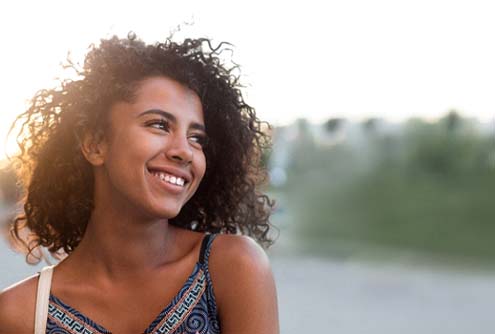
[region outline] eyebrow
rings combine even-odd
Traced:
[[[146,115],[151,114],[159,115],[165,118],[174,123],[177,123],[177,118],[172,114],[163,110],[159,109],[152,109],[144,111],[137,116],[138,118]],[[195,122],[193,122],[190,126],[190,128],[203,131],[204,132],[206,132],[205,126],[199,123]]]

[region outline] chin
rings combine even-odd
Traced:
[[[143,208],[147,214],[147,216],[152,218],[159,219],[172,219],[178,216],[180,212],[185,204],[182,200],[163,199],[160,200],[156,200],[148,202],[148,205],[144,206]]]
[[[178,216],[180,212],[181,208],[159,208],[155,210],[154,209],[152,215],[160,219],[172,219]]]

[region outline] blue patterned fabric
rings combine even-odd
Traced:
[[[210,274],[208,268],[208,261],[212,242],[216,235],[206,235],[202,245],[200,258],[189,277],[184,285],[168,306],[166,306],[143,333],[148,334],[220,334],[220,327]],[[50,295],[46,334],[107,334],[112,333],[63,302],[54,295]]]

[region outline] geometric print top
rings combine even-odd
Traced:
[[[208,261],[212,243],[216,234],[206,234],[202,242],[199,258],[191,274],[184,285],[170,303],[160,313],[142,333],[146,334],[220,334],[220,327],[210,274],[208,268]],[[110,334],[111,332],[68,305],[50,293],[46,333],[51,334]]]

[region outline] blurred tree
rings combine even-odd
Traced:
[[[446,117],[445,118],[448,133],[453,133],[460,128],[462,120],[459,114],[456,110],[450,110]]]
[[[326,249],[332,253],[334,241],[353,242],[364,249],[369,245],[378,245],[417,250],[462,258],[468,256],[491,261],[495,255],[495,242],[493,244],[495,207],[491,198],[495,183],[495,173],[490,162],[493,157],[493,139],[477,130],[476,124],[452,110],[444,117],[435,122],[413,119],[404,124],[401,131],[386,132],[379,119],[371,118],[363,122],[359,126],[346,134],[347,141],[342,141],[330,146],[319,146],[299,135],[297,145],[292,145],[295,160],[302,164],[290,166],[286,194],[289,211],[297,225],[298,234],[310,249]],[[339,121],[330,119],[323,126],[324,131],[331,132],[339,128]],[[298,128],[310,134],[307,123],[298,123]]]
[[[334,133],[338,131],[343,124],[345,120],[341,118],[332,118],[325,122],[324,127],[325,130],[330,133]]]
[[[363,129],[368,133],[376,133],[378,129],[380,121],[380,119],[378,118],[368,118],[362,123]]]

